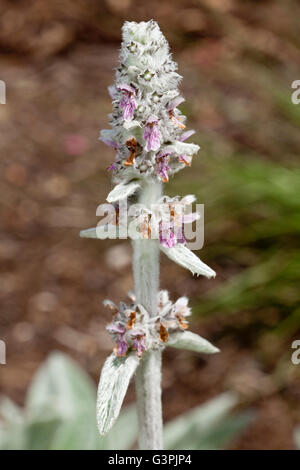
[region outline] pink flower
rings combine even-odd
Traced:
[[[167,248],[171,248],[175,246],[177,242],[176,236],[175,235],[171,228],[166,229],[165,227],[161,229],[160,234],[159,243],[163,246]]]
[[[186,126],[181,122],[182,118],[178,116],[178,114],[176,110],[176,107],[180,105],[181,103],[185,101],[183,97],[178,96],[169,103],[167,107],[167,110],[169,114],[169,116],[174,125],[182,129],[184,129]]]
[[[161,215],[159,226],[159,240],[160,244],[167,248],[171,248],[178,244],[185,244],[186,240],[184,234],[184,228],[185,224],[194,222],[195,220],[199,219],[199,215],[197,212],[193,213],[185,213],[185,209],[194,201],[194,197],[190,195],[179,200],[178,197],[171,199],[167,197],[162,198],[162,205],[163,209]]]
[[[177,243],[181,244],[185,244],[186,242],[186,240],[183,233],[183,226],[177,229],[176,230],[176,235]]]
[[[172,312],[175,316],[179,316],[186,317],[191,315],[191,310],[188,306],[188,299],[185,297],[179,297],[173,306]]]
[[[200,215],[197,212],[195,213],[184,214],[183,217],[183,222],[184,224],[188,223],[192,223],[200,218]]]
[[[114,334],[119,334],[123,335],[126,331],[126,329],[124,325],[119,323],[113,323],[109,325],[108,325],[106,329],[111,333]]]
[[[152,115],[148,118],[144,132],[143,138],[145,139],[146,143],[145,150],[147,151],[151,151],[151,150],[155,151],[159,149],[160,145],[161,138],[161,134],[158,127],[158,119],[156,116]]]
[[[128,346],[127,342],[125,338],[126,328],[124,325],[120,324],[112,324],[107,327],[107,330],[112,334],[117,335],[116,347],[114,351],[117,356],[123,356],[127,353]]]
[[[131,336],[133,340],[132,348],[136,350],[137,352],[138,357],[142,357],[141,356],[143,352],[146,348],[144,338],[145,338],[145,334],[143,330],[136,329],[131,331]]]
[[[183,223],[176,227],[176,221],[172,220],[171,222],[162,221],[160,225],[160,231],[159,240],[160,244],[167,248],[171,248],[178,244],[185,244],[186,240],[184,236],[183,231],[184,226]]]
[[[171,153],[166,151],[167,152],[160,152],[157,156],[156,158],[157,162],[157,167],[156,169],[157,173],[160,177],[163,182],[168,182],[169,179],[168,172],[170,170],[170,166],[168,164],[168,155]]]
[[[117,86],[117,89],[123,93],[123,97],[120,103],[120,106],[123,110],[123,118],[125,121],[129,121],[133,120],[134,112],[137,106],[136,93],[134,88],[126,84],[121,84]]]
[[[115,350],[115,354],[118,356],[122,356],[126,355],[126,354],[128,347],[126,340],[125,340],[123,335],[119,335],[117,342],[116,341],[117,346]]]

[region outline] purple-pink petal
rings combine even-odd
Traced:
[[[146,348],[144,342],[142,338],[138,338],[133,341],[133,350],[134,348],[137,352],[138,357],[142,357],[141,356],[143,352]]]
[[[158,119],[154,116],[150,116],[146,124],[143,137],[146,142],[145,150],[147,151],[151,151],[151,150],[155,151],[159,149],[160,145],[161,138],[161,134],[158,127]]]
[[[168,164],[167,153],[164,153],[166,154],[162,156],[157,159],[157,167],[156,169],[157,173],[161,178],[163,182],[167,182],[169,178],[168,175],[168,171],[170,170],[170,166]]]
[[[113,171],[117,169],[117,165],[114,161],[111,165],[110,164],[108,168],[107,166],[107,171]]]
[[[165,230],[165,229],[160,232],[160,236],[159,240],[160,244],[167,248],[171,248],[175,246],[177,241],[174,233],[170,230]]]
[[[121,334],[121,335],[125,333],[126,332],[126,328],[125,325],[114,323],[113,323],[109,325],[105,328],[111,333],[116,334]]]
[[[188,214],[185,214],[183,217],[183,223],[191,223],[200,218],[200,215],[197,213],[192,213]]]
[[[133,330],[132,330],[130,335],[133,340],[133,342],[132,347],[137,351],[137,355],[140,357],[145,349],[146,349],[145,342],[145,333],[143,330],[139,329],[135,329]]]
[[[133,120],[134,112],[137,106],[136,93],[134,88],[126,84],[121,84],[117,86],[117,89],[123,93],[123,97],[120,103],[120,107],[123,111],[123,118],[125,121],[129,121]]]
[[[156,156],[157,160],[158,159],[169,156],[172,153],[168,150],[163,150],[159,152]]]
[[[186,240],[184,236],[183,229],[183,225],[182,227],[177,229],[176,232],[176,242],[180,244],[185,244],[186,242]]]
[[[157,172],[158,174],[164,182],[167,182],[169,177],[168,176],[168,171],[170,168],[169,166],[164,164],[163,162],[159,162],[157,169]]]
[[[118,90],[123,92],[123,91],[128,93],[136,95],[135,94],[135,89],[129,85],[128,85],[124,83],[123,83],[117,86],[117,88]]]
[[[182,133],[180,137],[179,136],[179,141],[183,142],[193,135],[194,133],[195,135],[195,130],[189,130],[187,131]]]
[[[167,107],[168,112],[173,110],[183,102],[186,100],[183,97],[179,96],[178,96],[170,102],[169,103]]]
[[[118,148],[118,147],[117,143],[111,140],[112,139],[108,139],[101,137],[98,139],[100,140],[107,145],[115,149],[116,151]]]
[[[126,354],[128,347],[128,345],[126,341],[123,336],[124,335],[120,335],[118,340],[117,343],[116,355],[119,356],[123,356]]]
[[[188,156],[181,154],[183,155],[178,155],[179,162],[183,163],[187,166],[190,166],[191,165],[192,157]]]
[[[148,125],[149,124],[155,124],[153,123],[157,124],[158,122],[158,118],[154,115],[150,115],[150,117],[148,119],[146,124]]]
[[[127,122],[132,120],[134,116],[134,112],[137,106],[137,103],[134,97],[123,97],[123,99],[120,104],[120,106],[123,110],[123,117],[126,122],[127,120]]]

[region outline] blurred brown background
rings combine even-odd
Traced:
[[[197,193],[199,203],[205,203],[206,243],[199,256],[218,272],[216,280],[197,279],[162,257],[161,286],[170,290],[173,299],[184,294],[190,296],[194,309],[193,328],[221,348],[221,354],[208,358],[181,351],[166,351],[164,355],[163,399],[164,417],[168,420],[225,390],[236,390],[240,395],[241,408],[253,407],[256,411],[255,420],[231,447],[238,449],[294,449],[293,429],[300,420],[299,366],[291,364],[291,341],[300,337],[299,280],[299,218],[298,171],[300,106],[291,104],[291,83],[300,77],[300,6],[297,0],[171,0],[104,0],[54,0],[50,2],[39,0],[0,1],[0,79],[7,83],[6,105],[0,105],[1,147],[0,205],[1,211],[0,257],[1,261],[0,297],[1,301],[0,336],[7,344],[7,365],[0,365],[0,390],[21,405],[32,375],[50,351],[60,349],[73,356],[96,381],[104,360],[113,345],[103,328],[110,316],[101,304],[103,299],[121,300],[132,286],[129,242],[80,240],[78,230],[96,225],[96,206],[104,201],[111,184],[106,168],[113,159],[113,152],[97,141],[99,129],[107,127],[107,114],[112,110],[107,88],[114,78],[123,21],[155,19],[168,39],[183,78],[182,91],[187,101],[181,108],[188,116],[188,126],[197,130],[196,142],[202,147],[191,168],[174,177],[166,191],[170,194]],[[126,402],[134,401],[134,390],[131,386]]]

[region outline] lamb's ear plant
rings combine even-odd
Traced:
[[[105,224],[81,232],[81,237],[104,238],[116,236],[128,226],[128,221],[134,222],[135,230],[129,230],[133,246],[134,293],[129,293],[130,303],[117,305],[110,301],[105,301],[105,305],[111,309],[113,317],[107,329],[117,344],[115,349],[105,362],[98,387],[97,414],[98,427],[101,435],[106,434],[117,419],[131,378],[135,373],[139,431],[139,445],[141,449],[163,449],[161,396],[161,357],[163,349],[167,346],[187,349],[209,354],[217,352],[217,348],[201,337],[188,331],[187,318],[190,314],[187,297],[182,297],[173,303],[169,298],[167,291],[159,291],[159,254],[161,250],[172,260],[196,274],[212,278],[216,273],[187,248],[183,229],[185,224],[197,220],[197,214],[186,214],[184,209],[196,199],[192,196],[170,198],[163,195],[163,183],[167,183],[170,176],[191,164],[193,155],[197,153],[199,146],[185,142],[195,131],[185,131],[185,117],[177,107],[184,101],[178,89],[181,78],[177,71],[177,64],[172,60],[167,42],[155,21],[146,22],[125,22],[120,57],[120,65],[116,72],[115,84],[109,88],[113,103],[113,111],[110,117],[111,130],[102,130],[100,140],[116,150],[115,159],[108,169],[111,173],[114,186],[106,198],[116,211]],[[129,198],[128,217],[121,217],[121,206]]]
[[[20,408],[8,397],[0,395],[0,450],[122,450],[131,449],[137,440],[138,432],[137,414],[135,405],[124,406],[113,428],[104,437],[100,438],[96,424],[95,408],[96,394],[94,384],[84,370],[64,353],[55,351],[40,365],[27,389],[24,408]],[[250,411],[231,414],[239,398],[230,392],[226,392],[196,407],[168,422],[164,428],[164,443],[166,449],[221,449],[240,433],[251,421],[254,415]]]

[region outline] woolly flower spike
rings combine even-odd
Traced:
[[[114,182],[119,183],[153,176],[166,183],[170,175],[191,164],[192,156],[198,151],[199,147],[193,144],[185,144],[184,150],[179,144],[192,135],[193,131],[182,132],[185,127],[185,117],[177,107],[185,100],[180,94],[178,88],[181,78],[177,71],[177,64],[172,60],[168,44],[156,22],[152,20],[145,23],[125,22],[123,29],[123,39],[120,55],[120,65],[117,70],[115,84],[108,89],[113,101],[113,111],[110,117],[111,130],[103,130],[100,137],[103,142],[117,150],[117,154],[113,163],[107,169],[113,172]]]

